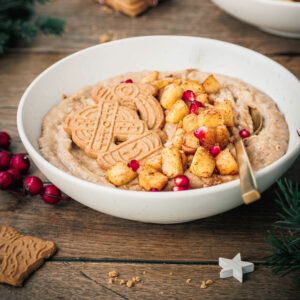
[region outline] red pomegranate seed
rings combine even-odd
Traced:
[[[30,176],[25,178],[23,183],[24,187],[24,190],[28,192],[28,193],[32,195],[36,195],[41,193],[43,189],[43,183],[39,177],[35,176]]]
[[[44,201],[48,204],[56,204],[61,198],[61,193],[59,189],[54,185],[49,185],[47,186],[46,186],[42,194],[42,197]]]
[[[199,139],[201,139],[205,138],[207,131],[208,133],[208,128],[206,126],[202,126],[200,127],[194,131],[194,136]]]
[[[174,192],[181,191],[187,190],[186,189],[186,188],[178,186],[174,186],[173,189]]]
[[[242,139],[249,137],[250,135],[249,131],[245,129],[241,129],[243,130],[240,130],[239,134]]]
[[[178,175],[174,180],[175,185],[178,187],[182,187],[186,189],[188,189],[190,184],[189,178],[185,175]]]
[[[9,168],[11,159],[11,155],[8,152],[2,151],[0,153],[0,170],[7,170]]]
[[[133,80],[132,79],[128,79],[124,81],[121,81],[121,83],[133,83]]]
[[[160,190],[156,188],[152,188],[148,191],[153,192],[160,192]]]
[[[221,150],[219,146],[217,145],[214,146],[209,150],[211,155],[214,157],[215,157],[219,154]]]
[[[0,132],[0,147],[7,148],[10,144],[11,137],[5,132]]]
[[[10,188],[13,184],[13,177],[10,173],[6,171],[2,171],[1,173],[0,171],[0,189],[5,190]]]
[[[182,99],[189,102],[194,102],[192,101],[196,100],[196,96],[194,92],[190,90],[186,90],[183,94]]]
[[[128,167],[132,168],[132,170],[136,172],[138,170],[140,166],[139,162],[136,160],[132,160],[128,163]]]
[[[203,106],[202,102],[195,100],[194,100],[191,105],[190,108],[189,112],[190,114],[193,113],[198,114],[198,108],[200,107],[204,107],[204,104]]]

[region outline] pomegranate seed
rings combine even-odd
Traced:
[[[0,189],[5,190],[10,188],[13,184],[13,179],[12,175],[8,172],[7,171],[4,171],[0,172]]]
[[[207,131],[208,133],[208,128],[206,126],[202,126],[200,127],[194,131],[194,136],[199,139],[201,139],[205,138]]]
[[[203,106],[202,102],[195,100],[194,100],[191,105],[190,108],[189,112],[190,114],[193,113],[198,114],[198,108],[200,107],[204,107],[204,104]]]
[[[148,191],[153,192],[160,192],[160,190],[156,188],[152,188]]]
[[[22,178],[22,174],[20,173],[21,172],[15,169],[8,169],[7,172],[11,174],[13,178],[13,185],[17,186],[18,185],[21,183]]]
[[[243,130],[240,130],[239,134],[242,139],[249,137],[250,135],[249,131],[245,129],[241,129]]]
[[[178,186],[174,186],[173,189],[174,192],[181,191],[187,190],[186,189],[186,188]]]
[[[194,92],[190,90],[186,90],[183,94],[182,99],[189,102],[194,102],[192,101],[196,100],[196,96]]]
[[[214,157],[215,157],[219,154],[221,150],[219,146],[217,145],[214,146],[209,150],[211,155]]]
[[[178,175],[174,180],[175,185],[178,187],[182,187],[186,189],[188,189],[190,184],[189,178],[185,175]]]
[[[132,170],[136,172],[138,170],[140,166],[139,162],[136,160],[132,160],[128,163],[128,167],[132,168]]]
[[[42,194],[42,197],[45,202],[49,204],[56,204],[61,198],[61,193],[59,189],[54,185],[49,185],[47,186],[46,186]]]
[[[41,193],[43,189],[43,183],[39,177],[35,176],[30,176],[26,178],[25,178],[23,182],[24,190],[29,193],[29,194],[33,196]]]
[[[124,81],[121,81],[121,83],[133,83],[133,80],[132,79],[128,79]]]
[[[0,132],[0,147],[6,148],[10,145],[10,141],[11,139],[9,135],[5,132]]]
[[[11,159],[11,155],[7,152],[4,151],[0,152],[0,170],[7,170],[9,168]]]
[[[16,154],[12,159],[10,163],[10,168],[19,170],[23,174],[27,172],[30,167],[30,162],[28,156],[29,155],[23,154]]]

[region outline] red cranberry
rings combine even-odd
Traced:
[[[128,163],[128,167],[132,168],[132,170],[136,172],[138,170],[140,166],[139,162],[136,160],[132,160]]]
[[[189,178],[185,175],[178,175],[174,180],[175,185],[178,187],[183,187],[184,189],[188,189],[190,184]]]
[[[61,198],[61,193],[59,189],[54,185],[49,185],[47,186],[46,186],[42,194],[42,197],[45,202],[49,204],[56,204]]]
[[[13,179],[12,175],[8,172],[7,171],[4,171],[0,172],[0,189],[5,190],[10,188],[13,184]]]
[[[20,184],[22,179],[22,174],[20,173],[21,172],[15,169],[8,169],[7,172],[11,174],[13,178],[13,184],[16,186]]]
[[[194,100],[191,105],[190,108],[189,112],[190,114],[193,113],[198,114],[198,108],[200,107],[204,107],[204,104],[203,106],[202,102],[195,100]]]
[[[7,152],[4,151],[0,152],[0,170],[7,170],[9,168],[11,159],[11,155]]]
[[[25,178],[23,182],[24,188],[24,190],[33,196],[41,193],[43,189],[43,183],[39,177],[35,176],[30,176],[26,178]]]
[[[183,94],[182,99],[189,102],[194,102],[192,101],[196,100],[196,96],[194,92],[190,90],[186,90]]]
[[[148,191],[153,192],[160,192],[160,190],[156,188],[152,188]]]
[[[23,154],[16,154],[12,159],[10,163],[10,167],[13,169],[15,169],[19,170],[23,174],[27,172],[30,167],[30,162],[28,156],[29,155]]]
[[[5,132],[0,132],[0,147],[6,148],[10,145],[10,141],[11,139],[9,135]]]
[[[214,146],[209,150],[211,155],[214,157],[215,157],[219,154],[221,150],[219,146],[217,145]]]
[[[194,136],[199,139],[201,139],[205,138],[207,131],[208,133],[208,128],[206,126],[202,126],[200,127],[194,131]]]
[[[243,130],[240,130],[239,134],[242,139],[249,137],[250,135],[249,131],[245,129],[241,129]]]
[[[133,83],[133,80],[132,79],[128,79],[124,81],[121,81],[121,83]]]
[[[181,191],[187,190],[186,189],[186,188],[178,186],[174,186],[173,189],[174,192]]]

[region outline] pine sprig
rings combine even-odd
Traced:
[[[286,179],[282,180],[278,181],[278,185],[279,189],[276,193],[277,197],[276,201],[281,207],[283,211],[277,214],[280,219],[273,224],[274,228],[278,228],[280,232],[279,236],[274,235],[273,233],[269,233],[269,237],[264,240],[270,245],[270,248],[261,249],[272,253],[271,255],[264,257],[265,260],[264,265],[272,269],[274,275],[286,276],[288,274],[295,272],[299,273],[300,267],[300,193],[298,184]],[[295,278],[300,281],[300,274]]]
[[[34,5],[38,3],[40,4],[44,4],[50,0],[0,0],[0,54],[4,52],[6,48],[17,45],[20,42],[24,42],[29,43],[36,37],[39,32],[46,34],[51,34],[59,36],[63,34],[65,21],[60,19],[47,16],[35,16],[34,9]]]

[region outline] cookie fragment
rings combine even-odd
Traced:
[[[16,286],[21,286],[23,282],[29,275],[43,264],[44,260],[50,257],[54,254],[56,247],[54,243],[50,241],[45,241],[39,238],[31,236],[26,236],[19,233],[13,228],[9,226],[0,225],[0,263],[0,282],[7,283]]]

